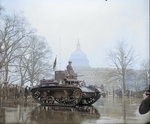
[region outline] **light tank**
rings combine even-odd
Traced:
[[[77,76],[75,76],[72,78],[68,77],[66,71],[55,71],[55,79],[47,80],[44,79],[40,81],[40,85],[37,86],[32,88],[31,90],[33,99],[34,99],[39,103],[42,105],[61,106],[67,106],[86,105],[90,105],[94,103],[99,99],[101,95],[99,90],[95,87],[91,85],[87,86],[84,84],[86,83],[78,80],[77,81]]]

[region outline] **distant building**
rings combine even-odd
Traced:
[[[88,84],[99,84],[99,85],[103,83],[102,80],[102,75],[105,70],[100,68],[91,68],[90,64],[89,66],[89,61],[86,55],[81,49],[79,41],[78,41],[76,50],[72,53],[69,60],[72,61],[72,66],[75,72],[76,73],[77,73],[79,77],[78,78],[79,80],[83,80]]]
[[[76,73],[77,73],[79,81],[80,80],[85,81],[85,83],[89,85],[93,85],[96,84],[97,86],[101,86],[101,84],[103,84],[105,89],[112,93],[112,91],[116,89],[120,89],[122,86],[121,80],[115,80],[112,78],[108,77],[108,79],[106,82],[106,76],[108,76],[108,73],[112,73],[117,70],[116,69],[106,68],[93,68],[89,65],[89,61],[86,54],[82,51],[81,46],[79,42],[80,41],[78,41],[76,50],[72,53],[69,60],[72,61],[72,66],[75,72]],[[131,77],[130,73],[129,76],[127,73],[126,78],[126,89],[134,89],[135,81],[132,79],[131,81]],[[142,81],[142,78],[140,82],[139,83],[139,84],[143,84],[143,88],[141,89],[144,89],[146,83]],[[136,70],[135,72],[137,73],[138,71]],[[113,79],[113,84],[112,82]],[[112,83],[107,83],[110,82]]]
[[[81,50],[79,41],[78,41],[76,50],[71,54],[70,59],[73,63],[72,64],[74,70],[79,72],[83,70],[84,68],[84,72],[86,70],[91,70],[91,66],[89,64],[89,60],[87,58],[86,54]]]

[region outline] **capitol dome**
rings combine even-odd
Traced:
[[[72,66],[74,70],[88,69],[91,68],[89,64],[89,60],[87,58],[86,54],[81,50],[79,41],[78,41],[76,50],[72,53],[69,60],[72,61]]]

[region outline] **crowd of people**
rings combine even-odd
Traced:
[[[118,90],[113,90],[113,96],[116,96],[121,98],[125,96],[128,98],[136,98],[136,96],[132,90],[130,91],[131,90],[126,90],[126,92],[124,93],[122,93],[122,89],[116,89]]]
[[[23,98],[27,99],[27,97],[30,93],[29,90],[30,92],[30,87],[29,89],[27,85],[25,88],[17,85],[8,85],[8,83],[2,83],[2,85],[0,87],[0,99],[10,99]]]

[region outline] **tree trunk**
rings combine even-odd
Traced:
[[[126,90],[125,85],[125,68],[123,66],[122,71],[123,83],[123,92],[124,94]]]
[[[125,75],[123,75],[123,92],[124,94],[126,90],[125,85]]]
[[[6,63],[5,66],[5,80],[3,81],[7,81],[8,77],[8,63]]]

